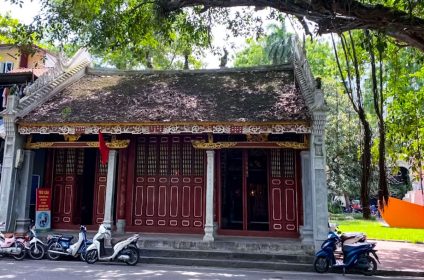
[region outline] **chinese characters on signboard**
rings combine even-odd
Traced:
[[[36,198],[36,229],[41,230],[49,230],[51,227],[51,190],[48,188],[39,188],[37,189]]]

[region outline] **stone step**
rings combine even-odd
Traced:
[[[200,239],[167,239],[158,237],[154,239],[149,238],[142,235],[138,243],[140,248],[147,249],[160,249],[194,250],[218,251],[225,252],[269,254],[279,254],[294,255],[305,254],[306,251],[311,251],[310,248],[306,248],[297,240],[265,240],[261,239],[255,240],[248,239],[248,240],[241,239],[235,240],[217,240],[213,242],[204,242]]]
[[[202,259],[180,258],[158,257],[146,257],[141,255],[139,261],[141,263],[167,264],[187,266],[209,266],[216,267],[239,268],[254,268],[272,270],[288,271],[307,272],[313,272],[314,270],[312,264],[307,264],[299,263],[262,261],[246,260],[236,260],[236,259],[229,261],[225,259]]]
[[[312,264],[314,259],[312,255],[307,255],[303,252],[299,252],[298,254],[268,254],[231,252],[196,250],[180,250],[176,249],[172,250],[164,249],[148,249],[140,248],[140,256],[152,258],[173,258],[198,259],[209,259],[231,261],[235,260],[244,261],[259,261],[266,262],[289,263],[295,263]]]

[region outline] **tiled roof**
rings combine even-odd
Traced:
[[[22,121],[26,123],[112,123],[175,122],[257,122],[288,121],[295,120],[299,121],[310,120],[310,116],[301,93],[296,86],[293,70],[287,67],[285,69],[267,68],[258,69],[252,68],[243,69],[158,72],[137,72],[118,74],[109,74],[100,72],[88,74],[47,101],[24,117]]]
[[[36,77],[40,77],[43,74],[49,70],[49,68],[17,68],[19,69],[14,69],[8,73],[33,73]]]

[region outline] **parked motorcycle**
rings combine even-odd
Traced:
[[[345,245],[342,247],[343,259],[336,259],[334,252],[335,252],[338,243],[342,243],[340,237],[334,232],[330,232],[326,241],[324,241],[319,252],[316,253],[314,264],[314,268],[316,272],[323,273],[328,271],[330,267],[335,268],[342,268],[344,274],[346,269],[355,268],[361,270],[364,275],[373,275],[377,269],[377,260],[379,263],[379,260],[375,249],[376,243],[361,242]]]
[[[17,240],[23,244],[27,252],[32,259],[34,259],[39,260],[43,258],[45,254],[45,249],[47,245],[39,239],[38,240],[37,235],[35,229],[35,225],[34,225],[30,227],[29,226],[29,230],[26,236],[22,238],[17,238]]]
[[[6,255],[12,256],[13,258],[17,260],[21,260],[25,258],[26,252],[24,245],[20,242],[16,240],[15,236],[13,234],[11,235],[6,236],[2,233],[0,231],[0,257],[2,257]]]
[[[92,264],[98,261],[120,261],[124,262],[129,265],[135,265],[138,263],[139,255],[139,251],[137,246],[137,242],[139,238],[138,233],[126,239],[119,241],[114,245],[112,241],[113,251],[112,255],[107,256],[105,252],[105,238],[111,238],[111,229],[106,227],[102,224],[99,228],[98,233],[94,236],[93,240],[93,244],[87,248],[86,259],[86,263]]]
[[[71,244],[73,236],[59,235],[48,236],[48,244],[47,255],[49,259],[54,260],[58,260],[62,256],[70,256],[77,257],[79,256],[82,261],[85,261],[85,256],[87,247],[92,244],[92,241],[87,239],[86,234],[86,226],[80,226],[80,231],[78,237],[77,243]]]

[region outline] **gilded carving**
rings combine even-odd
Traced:
[[[307,149],[308,147],[307,143],[291,142],[276,142],[277,145],[282,148],[300,149]]]
[[[200,141],[192,141],[192,144],[194,148],[199,149],[218,149],[229,148],[233,147],[238,143],[236,142],[222,142],[210,143],[202,140]]]
[[[116,149],[127,148],[130,142],[130,140],[114,140],[111,142],[105,144],[111,149]]]
[[[47,148],[51,148],[54,144],[54,142],[38,142],[36,143],[27,143],[26,146],[27,149],[32,149]]]
[[[64,134],[64,138],[66,142],[76,142],[80,137],[80,135],[78,134],[73,134],[75,135],[69,134],[65,135]]]
[[[53,148],[66,148],[70,147],[79,148],[98,148],[99,146],[99,142],[95,141],[85,142],[80,142],[74,141],[76,142],[45,142],[27,143],[26,146],[27,149]],[[130,140],[116,140],[105,144],[107,147],[111,149],[120,149],[127,148],[130,142]]]
[[[268,140],[268,134],[247,134],[246,137],[248,142],[267,142]]]
[[[232,125],[228,124],[206,123],[201,124],[193,123],[159,124],[155,125],[139,124],[104,124],[100,125],[84,124],[30,124],[20,123],[18,129],[20,134],[97,134],[100,128],[103,133],[114,134],[160,134],[207,133],[230,134]],[[282,123],[266,123],[254,124],[245,123],[237,125],[240,133],[254,135],[280,134],[285,133],[295,133],[306,134],[311,133],[311,127],[309,122],[292,122]]]

